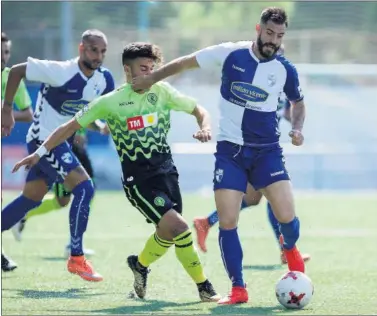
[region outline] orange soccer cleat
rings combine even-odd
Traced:
[[[70,273],[79,275],[81,278],[87,281],[98,282],[103,280],[103,277],[95,271],[91,263],[83,256],[70,256],[67,263],[67,268]]]
[[[197,236],[197,242],[199,247],[203,252],[207,252],[206,243],[206,241],[210,228],[207,218],[195,218],[194,221],[194,226]]]

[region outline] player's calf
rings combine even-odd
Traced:
[[[304,272],[305,268],[304,261],[296,246],[296,242],[298,241],[300,234],[300,223],[295,214],[292,190],[290,181],[286,180],[273,183],[261,190],[270,203],[273,211],[280,225],[280,231],[282,235],[282,245],[285,256],[287,260],[289,269],[296,271]]]

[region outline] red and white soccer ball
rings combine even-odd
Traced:
[[[312,297],[314,292],[314,288],[311,280],[308,276],[301,272],[296,271],[292,271],[284,274],[277,282],[275,291],[278,301],[285,307],[289,309],[300,309],[306,306],[310,301]]]

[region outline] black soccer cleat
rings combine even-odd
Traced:
[[[216,302],[220,300],[221,298],[221,296],[214,290],[213,286],[208,279],[202,283],[197,284],[199,295],[200,298],[202,302]]]
[[[134,288],[135,292],[139,298],[143,299],[146,295],[147,283],[148,274],[150,271],[150,269],[143,267],[142,268],[138,262],[138,258],[136,255],[132,255],[127,258],[127,262],[129,267],[132,271],[134,275]]]
[[[17,268],[17,264],[3,253],[2,252],[1,259],[1,263],[2,271],[4,272],[8,272],[12,271]]]

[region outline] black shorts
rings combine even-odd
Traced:
[[[78,159],[90,177],[91,178],[93,179],[94,175],[93,168],[87,152],[84,148],[78,146],[73,143],[72,147],[72,151]],[[54,186],[55,195],[60,198],[61,197],[67,197],[71,195],[71,192],[64,187],[64,184],[60,183],[55,183]]]
[[[164,173],[152,177],[139,184],[126,185],[123,180],[123,185],[126,196],[133,206],[139,210],[145,217],[149,223],[158,224],[164,214],[170,210],[173,209],[180,214],[182,214],[182,200],[177,173]]]

